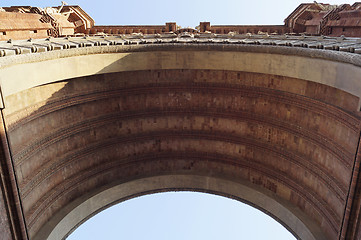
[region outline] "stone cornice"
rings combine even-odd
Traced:
[[[347,38],[341,37],[337,38],[325,37],[280,35],[237,35],[229,34],[225,35],[209,34],[195,34],[182,33],[180,34],[166,34],[144,35],[140,34],[132,35],[106,36],[107,35],[98,36],[55,38],[28,40],[18,40],[14,41],[0,42],[0,68],[16,64],[44,61],[53,59],[84,55],[108,53],[129,52],[172,51],[232,51],[292,55],[323,59],[352,64],[357,66],[361,66],[361,39],[357,38]]]

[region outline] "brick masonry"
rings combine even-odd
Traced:
[[[323,85],[292,78],[247,72],[201,70],[153,70],[100,75],[42,86],[7,97],[7,105],[20,104],[24,108],[12,113],[4,109],[27,226],[31,236],[63,205],[93,189],[124,179],[137,178],[151,174],[180,173],[230,176],[257,185],[281,198],[293,203],[319,224],[330,239],[336,239],[343,219],[343,208],[346,204],[360,129],[360,118],[356,110],[358,99],[342,91]],[[59,89],[46,99],[41,98],[55,89]],[[351,108],[342,108],[342,102],[347,102]]]

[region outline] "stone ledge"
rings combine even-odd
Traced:
[[[352,64],[357,66],[361,66],[361,39],[339,37],[339,38],[304,36],[276,35],[277,36],[259,35],[232,35],[200,34],[196,35],[183,33],[178,35],[174,34],[143,35],[139,34],[135,35],[103,36],[77,37],[54,38],[31,40],[23,40],[0,42],[0,68],[16,64],[44,61],[59,58],[84,55],[108,53],[129,52],[166,51],[225,51],[246,52],[265,53],[300,56],[330,60]]]

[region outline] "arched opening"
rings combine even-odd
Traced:
[[[296,239],[284,227],[274,220],[260,211],[248,205],[235,200],[216,195],[196,192],[168,192],[164,193],[151,194],[125,201],[109,208],[92,217],[76,229],[66,240],[99,239],[103,238],[110,239],[160,239],[210,239],[233,239],[241,237],[247,239],[270,239],[287,240]]]
[[[27,226],[31,239],[61,239],[92,215],[111,205],[133,197],[156,192],[182,190],[197,191],[217,194],[249,203],[275,218],[301,239],[332,239],[339,235],[348,199],[360,129],[358,112],[361,85],[359,78],[361,71],[358,66],[337,55],[320,52],[317,58],[312,50],[297,51],[284,47],[217,45],[162,45],[153,46],[105,46],[45,53],[39,62],[31,58],[12,59],[10,64],[1,69],[1,76],[8,76],[1,83],[5,106],[4,116],[15,166]]]
[[[317,229],[313,229],[311,222],[305,223],[307,217],[302,214],[299,210],[294,209],[281,199],[273,200],[274,196],[269,196],[266,194],[262,193],[262,189],[255,189],[245,185],[226,180],[201,176],[179,175],[169,175],[167,176],[152,177],[121,184],[106,190],[84,201],[70,212],[58,223],[47,222],[44,227],[52,230],[47,239],[51,240],[62,239],[72,232],[79,226],[91,217],[103,210],[120,202],[148,194],[169,191],[193,191],[213,194],[244,202],[257,208],[276,220],[300,239],[323,239],[322,233],[317,233]],[[292,230],[296,228],[297,234]],[[59,216],[54,216],[55,220]],[[304,219],[300,219],[300,217],[304,216]],[[55,228],[52,224],[56,224]]]

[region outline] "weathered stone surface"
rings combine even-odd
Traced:
[[[56,213],[67,204],[87,193],[96,192],[104,186],[154,175],[173,174],[184,174],[213,176],[258,186],[264,191],[293,204],[321,226],[325,235],[333,239],[337,236],[344,212],[342,206],[346,206],[348,190],[358,138],[359,118],[355,111],[358,99],[340,90],[299,79],[258,73],[212,70],[151,70],[95,75],[32,88],[7,97],[5,101],[7,106],[23,106],[16,111],[4,110],[28,229],[31,237]],[[335,98],[339,99],[339,103],[347,102],[348,110],[343,110],[332,103]],[[333,92],[332,99],[328,93]]]
[[[10,220],[8,217],[8,213],[6,209],[5,199],[4,198],[3,194],[4,194],[2,190],[0,192],[0,232],[2,239],[12,239],[11,231],[11,227]]]

